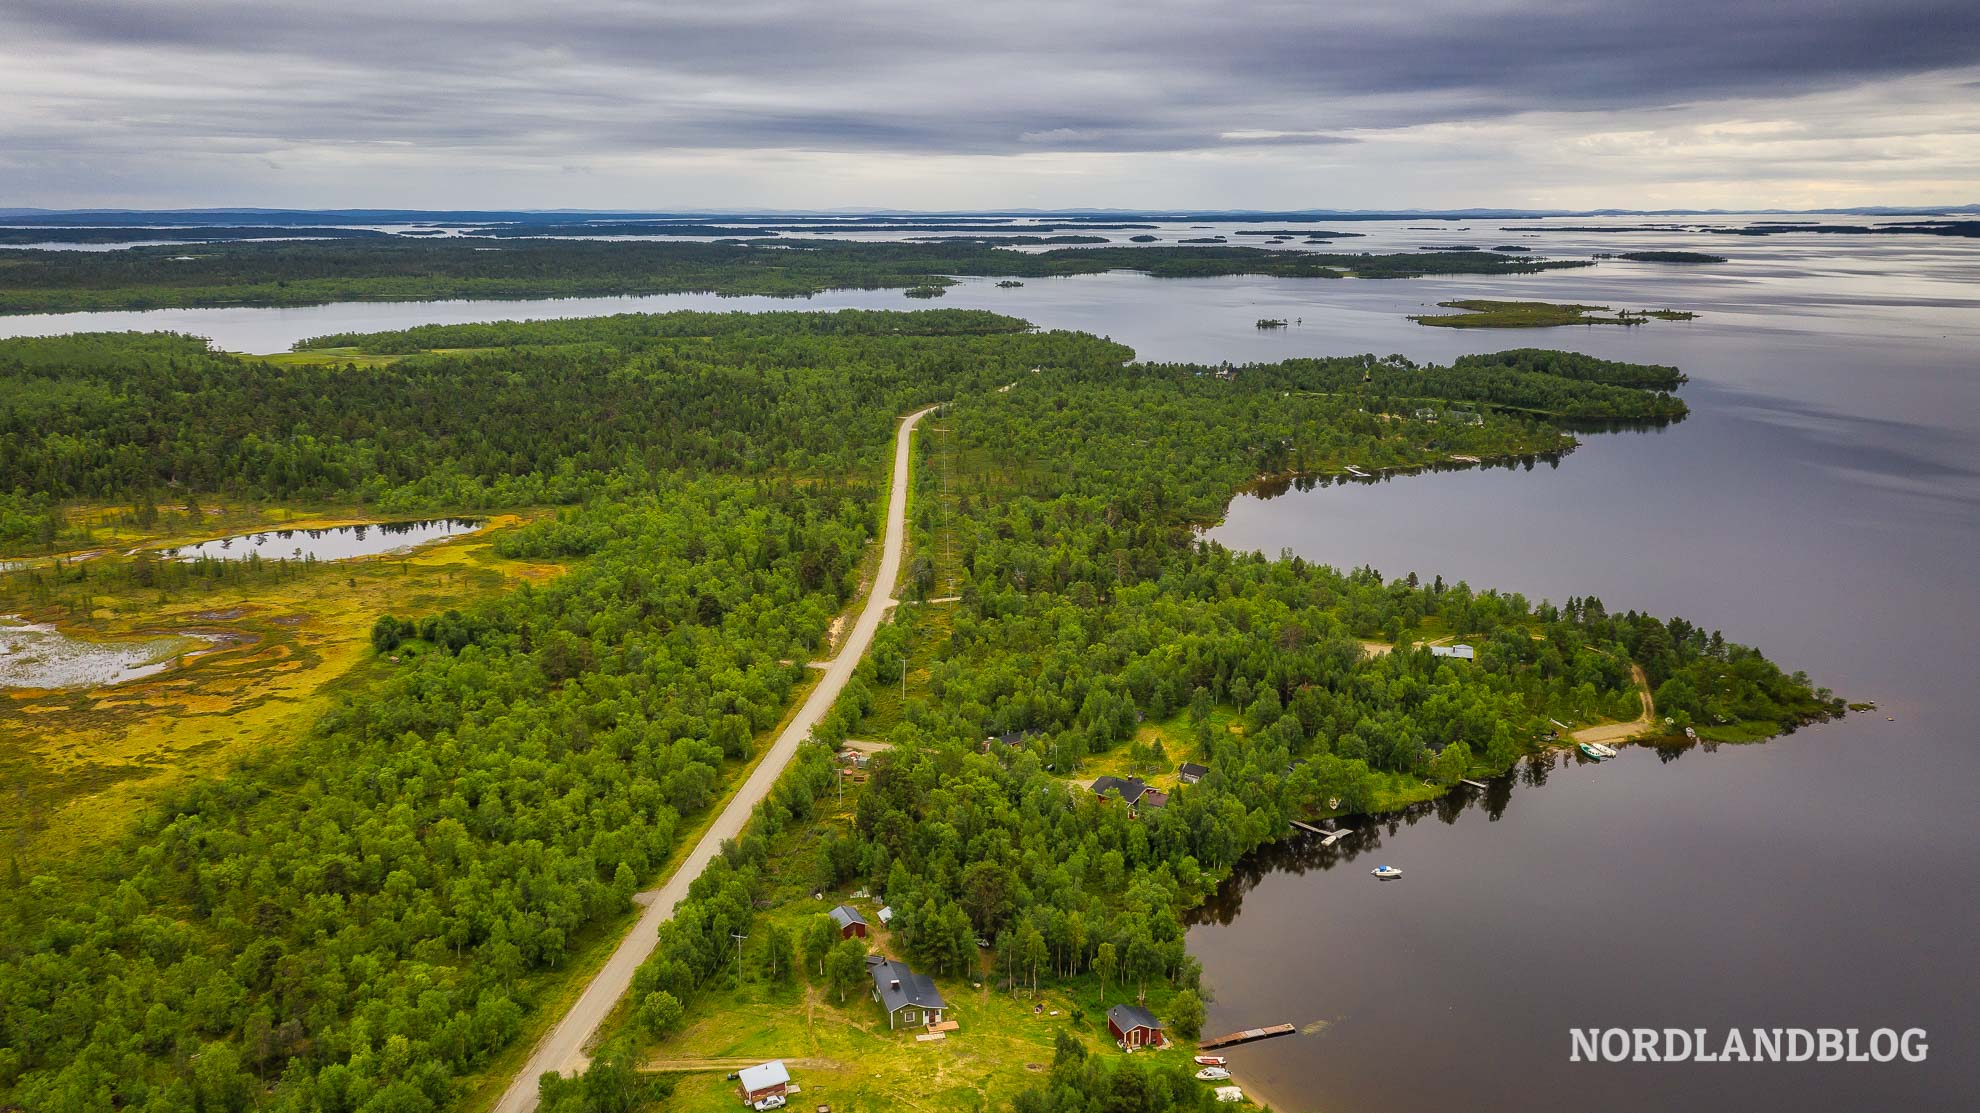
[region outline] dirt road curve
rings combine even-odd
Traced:
[[[756,804],[764,799],[805,738],[837,699],[868,647],[887,609],[892,605],[903,555],[911,437],[914,427],[933,407],[906,416],[897,434],[882,557],[873,587],[846,641],[800,709],[677,870],[662,885],[642,915],[566,1015],[546,1035],[495,1107],[497,1113],[528,1113],[538,1105],[538,1078],[548,1070],[570,1074],[586,1067],[585,1047],[608,1012],[626,992],[635,971],[657,944],[657,928],[686,895],[689,883],[705,869],[724,841],[738,836]]]
[[[1571,736],[1575,742],[1610,743],[1623,741],[1652,732],[1655,725],[1655,705],[1645,672],[1639,665],[1631,665],[1642,709],[1640,716],[1635,721],[1601,724],[1574,731]]]

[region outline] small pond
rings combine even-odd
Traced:
[[[0,616],[0,687],[42,689],[97,687],[148,677],[170,668],[184,652],[207,646],[209,639],[192,635],[161,635],[134,639],[97,641],[65,635],[51,625],[21,623],[16,616]]]
[[[474,532],[486,524],[480,519],[448,518],[444,519],[352,525],[310,529],[280,529],[222,538],[192,545],[156,550],[159,556],[182,560],[245,560],[249,558],[334,561],[406,551],[430,543]]]

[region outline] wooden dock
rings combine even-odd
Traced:
[[[1322,845],[1329,846],[1340,839],[1352,833],[1351,829],[1346,828],[1330,830],[1297,820],[1289,820],[1293,827],[1309,834],[1320,836]]]
[[[1208,1040],[1201,1041],[1198,1045],[1201,1050],[1210,1050],[1294,1033],[1298,1030],[1291,1023],[1282,1023],[1265,1027],[1249,1029]]]

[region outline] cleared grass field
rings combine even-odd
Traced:
[[[741,986],[725,971],[691,997],[680,1029],[661,1040],[647,1039],[640,1047],[644,1069],[677,1075],[677,1088],[666,1108],[679,1111],[729,1110],[740,1105],[729,1071],[773,1058],[785,1060],[800,1091],[791,1097],[790,1108],[809,1110],[828,1104],[834,1112],[896,1110],[959,1113],[1006,1108],[1015,1094],[1033,1084],[1051,1062],[1058,1034],[1071,1033],[1097,1054],[1120,1055],[1104,1027],[1106,1007],[1134,1000],[1136,988],[1115,983],[1102,998],[1096,979],[1084,976],[1065,986],[1043,984],[1035,997],[1023,986],[1016,992],[990,974],[990,953],[982,950],[971,975],[936,977],[956,1028],[939,1041],[918,1041],[924,1027],[893,1029],[864,984],[841,1001],[814,969],[780,981],[769,978],[753,945],[745,945]],[[749,931],[759,935],[772,923],[799,938],[806,920],[844,901],[861,908],[874,928],[872,950],[904,957],[877,919],[877,902],[830,891],[817,900],[806,880],[824,825],[848,823],[855,801],[850,795],[824,823],[780,835],[759,903],[768,904]],[[1167,988],[1151,983],[1148,1005],[1161,1016],[1167,1004]],[[1172,1049],[1142,1053],[1183,1061],[1192,1051]]]

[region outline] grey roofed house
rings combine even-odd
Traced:
[[[1105,775],[1096,779],[1091,786],[1094,795],[1103,797],[1111,790],[1119,793],[1124,802],[1132,806],[1149,790],[1149,786],[1138,777],[1121,778],[1109,775]]]
[[[1469,661],[1475,659],[1474,648],[1467,644],[1458,644],[1449,646],[1429,646],[1432,656],[1464,660]]]
[[[905,965],[881,955],[872,955],[865,960],[873,984],[873,996],[888,1014],[891,1028],[900,1024],[939,1023],[947,1004],[931,979],[913,971]]]
[[[1138,1005],[1122,1004],[1111,1007],[1106,1014],[1110,1032],[1118,1042],[1129,1047],[1147,1045],[1159,1046],[1167,1042],[1162,1022],[1146,1009]]]
[[[736,1076],[743,1099],[746,1103],[752,1103],[770,1096],[781,1096],[787,1092],[791,1080],[787,1069],[781,1059],[745,1068],[738,1072]]]
[[[1189,784],[1197,783],[1206,777],[1210,771],[1206,765],[1185,762],[1179,766],[1179,779],[1182,783]]]
[[[830,910],[829,914],[840,930],[842,937],[863,937],[867,934],[868,924],[861,914],[850,906],[842,904]]]

